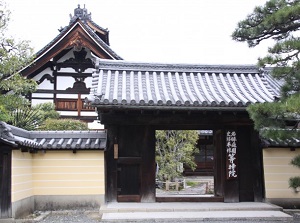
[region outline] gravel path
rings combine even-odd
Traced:
[[[72,210],[69,210],[65,211],[53,211],[42,220],[38,221],[38,223],[75,223],[79,222],[84,223],[97,223],[102,222],[100,217],[98,210],[88,211]],[[184,221],[180,219],[177,220],[179,221],[172,221],[172,223],[179,223],[198,222],[202,222],[223,223],[252,223],[256,222],[263,223],[275,223],[272,221],[259,221],[261,220],[253,221],[228,221],[224,220],[216,221]],[[159,220],[155,220],[147,219],[149,220],[137,221],[126,221],[126,223],[134,223],[132,222],[138,223],[136,222],[143,223],[170,223],[170,221]],[[300,222],[298,217],[292,221],[284,222],[280,221],[280,223],[298,223]],[[104,223],[112,223],[110,222],[103,222]]]
[[[37,222],[42,223],[74,223],[78,222],[87,223],[97,223],[101,222],[101,219],[99,214],[99,210],[89,211],[83,211],[75,210],[77,211],[70,210],[66,211],[54,211],[52,212],[42,220]]]

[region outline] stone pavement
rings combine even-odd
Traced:
[[[187,203],[183,202],[171,202],[169,203],[165,202],[163,203],[108,203],[107,205],[101,206],[100,213],[102,216],[102,222],[142,222],[151,220],[154,222],[164,221],[175,222],[179,219],[186,222],[213,221],[266,221],[275,222],[273,221],[290,222],[293,220],[293,216],[287,214],[283,212],[281,207],[265,203],[255,202],[226,203],[220,202],[207,202],[195,203],[191,202]]]
[[[264,203],[249,202],[245,202],[230,204],[214,202],[208,203],[150,203],[146,204],[136,203],[109,203],[101,208],[99,214],[99,210],[85,210],[81,209],[75,210],[50,211],[46,212],[37,212],[37,217],[33,218],[29,215],[27,219],[15,219],[0,220],[0,223],[74,223],[78,222],[91,223],[103,222],[101,223],[122,222],[140,222],[147,223],[170,222],[176,223],[199,222],[228,223],[251,223],[255,222],[266,223],[282,222],[291,223],[300,223],[300,210],[283,210],[287,213],[284,213],[280,207]]]

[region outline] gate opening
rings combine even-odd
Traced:
[[[214,134],[213,130],[156,130],[156,201],[169,201],[186,198],[187,202],[191,198],[210,198],[215,197],[215,157],[216,149],[214,143]]]

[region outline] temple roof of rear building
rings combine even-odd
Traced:
[[[4,143],[12,147],[24,149],[32,151],[39,150],[104,150],[106,147],[107,138],[107,134],[106,130],[82,131],[29,131],[9,125],[4,122],[0,122],[0,142]]]
[[[244,110],[250,104],[254,103],[273,102],[280,94],[280,83],[272,78],[268,71],[259,69],[256,65],[211,65],[189,64],[170,64],[150,63],[104,60],[95,57],[96,70],[93,75],[93,81],[90,95],[86,99],[86,103],[104,109],[128,109],[132,108],[137,109],[168,109],[172,110],[181,109],[211,110],[220,109]]]
[[[99,53],[101,51],[103,55],[106,59],[121,60],[123,59],[114,51],[112,49],[109,44],[109,33],[108,29],[103,28],[97,24],[92,20],[91,15],[85,7],[81,9],[79,4],[78,6],[74,11],[74,16],[70,15],[70,21],[69,25],[59,29],[59,33],[56,37],[40,50],[36,53],[34,61],[28,66],[24,68],[21,72],[24,76],[27,76],[35,70],[39,69],[55,56],[59,54],[63,50],[69,49],[75,46],[76,48],[76,44],[81,44],[83,47],[92,48],[91,50],[96,56],[102,57]]]

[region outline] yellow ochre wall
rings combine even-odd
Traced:
[[[21,151],[17,150],[13,150],[12,153],[12,202],[13,202],[26,198],[33,196],[32,167],[32,154],[28,153],[22,153]]]
[[[72,151],[46,151],[46,153],[39,152],[34,154],[17,150],[12,150],[12,202],[13,202],[36,195],[104,195],[105,193],[104,156],[104,151],[77,151],[77,153],[73,153]]]
[[[269,148],[263,150],[263,157],[264,171],[265,183],[266,199],[299,199],[300,197],[300,193],[295,193],[293,189],[289,187],[288,182],[290,177],[300,176],[300,169],[290,164],[292,158],[299,154],[300,154],[300,149],[296,149],[296,151],[292,151],[288,148]]]
[[[34,190],[34,195],[83,195],[104,194],[105,193],[104,170],[104,155],[103,151],[78,151],[77,153],[73,153],[70,151],[47,151],[45,154],[41,153],[33,154],[32,167]]]

